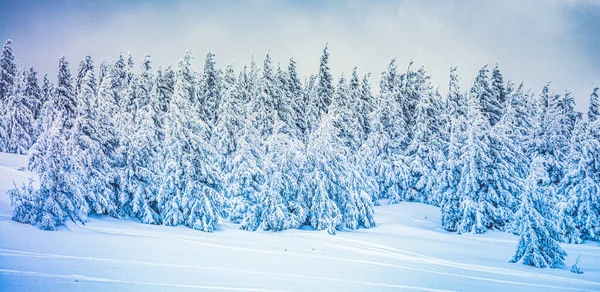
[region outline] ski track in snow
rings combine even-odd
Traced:
[[[159,286],[177,288],[201,289],[206,290],[229,291],[242,291],[263,292],[286,291],[288,290],[274,290],[254,288],[237,287],[217,286],[196,285],[188,284],[165,283],[122,280],[108,278],[104,278],[81,275],[75,275],[77,274],[70,275],[38,272],[7,269],[0,269],[0,274],[11,274],[35,277],[56,278],[83,281],[108,283],[127,284],[140,285]]]
[[[475,276],[406,266],[390,263],[368,260],[363,260],[330,256],[297,253],[265,250],[201,241],[196,237],[188,236],[175,236],[158,232],[145,232],[113,228],[79,227],[83,229],[108,234],[115,235],[141,237],[160,239],[166,239],[199,245],[236,251],[302,257],[306,257],[387,267],[468,279],[524,286],[580,291],[600,291],[600,283],[596,282],[528,272],[478,265],[461,263],[423,255],[417,253],[405,251],[384,245],[358,240],[343,238],[329,239],[308,235],[322,242],[335,242],[329,246],[345,249],[361,254],[381,256],[385,258],[393,258],[418,264],[428,263],[427,264],[467,270],[478,273],[490,273],[513,277],[542,280],[552,282],[560,282],[564,284],[575,283],[598,287],[590,290],[563,286],[557,286],[519,281],[496,279],[488,277]],[[360,245],[353,246],[339,245],[344,241]]]
[[[327,277],[295,274],[271,272],[265,272],[241,269],[235,269],[196,265],[174,264],[150,262],[151,261],[125,260],[104,258],[61,255],[42,253],[24,252],[24,251],[0,249],[0,257],[7,257],[5,256],[18,257],[49,258],[58,259],[91,261],[124,264],[147,266],[154,266],[170,268],[179,268],[216,271],[225,272],[241,273],[281,277],[285,277],[306,279],[356,284],[368,286],[393,288],[414,290],[419,291],[429,291],[434,292],[451,291],[453,290],[444,290],[422,287],[383,283],[351,280]],[[0,273],[4,272],[7,273],[30,273],[37,274],[37,272],[20,271],[0,269]],[[274,290],[246,290],[249,291],[276,291]],[[126,282],[129,283],[135,283],[146,284],[145,282]],[[120,280],[111,280],[115,282],[124,282]],[[155,283],[147,283],[149,284],[156,285]],[[56,274],[47,274],[51,276]]]

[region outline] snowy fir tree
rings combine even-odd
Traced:
[[[308,103],[306,111],[306,119],[307,127],[309,132],[319,127],[319,122],[324,114],[327,113],[328,108],[333,98],[334,89],[333,80],[328,63],[329,61],[329,54],[327,45],[326,44],[321,57],[319,71],[315,81],[314,93],[309,95]]]
[[[567,255],[560,245],[560,231],[556,223],[556,215],[552,200],[555,196],[551,178],[547,170],[547,160],[540,156],[535,156],[532,162],[530,172],[527,179],[526,186],[521,198],[521,205],[515,216],[516,223],[520,237],[518,242],[517,249],[510,262],[521,262],[525,265],[533,266],[538,268],[555,267],[560,266],[564,264],[564,260]]]
[[[212,128],[216,122],[218,109],[222,94],[221,90],[222,88],[221,82],[222,82],[220,74],[215,66],[216,64],[214,60],[214,53],[208,52],[206,56],[203,74],[200,81],[198,95],[198,99],[201,105],[201,118]]]
[[[2,118],[3,134],[6,135],[4,146],[6,152],[21,154],[26,154],[29,148],[35,140],[34,133],[34,115],[29,106],[26,95],[26,80],[18,77],[15,82],[5,103],[6,109]]]
[[[95,74],[93,70],[88,70],[82,79],[78,93],[78,114],[68,135],[67,148],[72,155],[68,163],[74,172],[72,176],[74,180],[76,192],[84,197],[91,211],[97,214],[109,214],[114,216],[117,212],[114,200],[114,189],[112,183],[115,172],[111,164],[109,152],[117,142],[111,128],[104,122],[108,117],[92,107],[96,94]]]
[[[167,225],[185,225],[198,230],[209,232],[215,231],[218,227],[220,220],[222,200],[218,188],[220,177],[218,172],[214,167],[214,160],[216,152],[210,143],[209,126],[199,117],[199,113],[194,108],[193,102],[195,98],[194,81],[190,63],[192,58],[191,52],[187,51],[183,59],[179,61],[176,73],[175,90],[168,109],[168,123],[165,128],[165,151],[163,176],[157,199],[163,223]]]

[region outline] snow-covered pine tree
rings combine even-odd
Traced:
[[[456,111],[457,115],[450,119],[450,135],[448,145],[448,157],[443,169],[440,173],[436,185],[435,191],[440,193],[439,204],[441,208],[441,223],[443,229],[453,232],[458,231],[458,225],[462,218],[462,213],[460,208],[464,193],[458,193],[458,186],[461,180],[461,156],[463,147],[466,140],[465,133],[465,128],[466,122],[463,114]]]
[[[323,115],[327,113],[328,108],[332,101],[334,92],[333,80],[328,63],[329,61],[329,57],[328,46],[326,45],[323,51],[320,62],[319,72],[316,78],[314,88],[314,94],[310,94],[306,111],[307,127],[309,131],[313,131],[318,128]]]
[[[515,101],[516,95],[510,94],[504,108],[504,113],[494,127],[491,128],[489,136],[491,156],[495,163],[489,167],[490,177],[489,186],[491,190],[485,199],[491,222],[491,227],[503,230],[508,225],[510,230],[510,224],[512,220],[518,204],[518,199],[523,189],[523,181],[527,175],[529,161],[527,157],[523,146],[523,142],[527,138],[522,136],[521,126],[521,122],[522,117],[515,107],[518,101]]]
[[[281,97],[281,93],[276,83],[271,66],[271,59],[267,51],[264,62],[263,69],[263,73],[260,79],[260,88],[258,94],[251,101],[247,119],[250,119],[258,133],[259,143],[262,145],[267,138],[272,134],[274,122],[277,114],[276,109],[276,101]]]
[[[508,94],[507,90],[502,73],[500,71],[497,63],[492,70],[492,73],[490,83],[491,99],[494,105],[500,108],[499,112],[495,114],[500,116],[495,116],[493,120],[497,122],[495,119],[497,118],[499,122],[500,117],[504,114],[504,108],[506,104],[507,100],[507,94]],[[492,126],[496,123],[491,122]]]
[[[0,104],[3,104],[7,100],[13,89],[12,88],[15,83],[15,79],[17,76],[17,65],[16,65],[12,48],[12,40],[8,39],[5,43],[2,50],[2,55],[0,58]]]
[[[380,93],[374,112],[370,115],[371,132],[367,140],[363,145],[358,153],[361,169],[367,181],[374,190],[373,201],[385,198],[391,204],[402,201],[408,182],[408,168],[405,164],[404,149],[408,143],[408,135],[402,108],[396,98],[399,90],[395,62],[394,58],[390,63],[387,70],[383,72],[380,82]]]
[[[86,76],[88,71],[94,71],[94,67],[92,58],[90,55],[86,55],[84,59],[85,60],[80,61],[79,66],[77,70],[77,74],[75,78],[75,94],[78,96],[82,86],[83,80]],[[94,84],[96,84],[96,80],[92,80]],[[93,77],[95,78],[95,74]]]
[[[257,204],[258,199],[258,195],[262,190],[266,177],[263,169],[264,153],[261,148],[258,133],[253,123],[246,119],[239,133],[236,150],[232,156],[230,171],[225,174],[224,183],[224,192],[227,197],[227,209],[228,219],[234,223],[240,223],[254,219],[250,216],[251,207]],[[244,222],[242,226],[256,226],[256,224]]]
[[[121,138],[121,147],[125,159],[120,174],[120,191],[124,194],[120,195],[126,203],[126,215],[135,217],[145,224],[160,224],[156,196],[161,182],[160,178],[162,166],[163,145],[160,139],[163,135],[162,112],[156,84],[152,89],[148,88],[152,83],[149,55],[146,55],[141,63],[142,67],[138,87],[140,99],[146,99],[138,103],[139,107],[135,114],[136,122],[133,126],[132,135]]]
[[[33,67],[29,67],[28,71],[24,72],[25,85],[24,92],[25,101],[33,115],[33,120],[37,121],[40,115],[44,100],[43,101],[42,91],[39,85],[39,82],[37,77],[37,73]]]
[[[552,198],[556,197],[552,179],[547,170],[549,161],[545,160],[543,156],[535,156],[531,164],[530,171],[526,184],[525,190],[521,197],[521,205],[515,216],[517,229],[520,236],[516,251],[510,262],[521,262],[525,265],[529,265],[539,268],[544,268],[548,267],[553,268],[563,265],[567,254],[560,246],[560,231],[556,223],[557,217],[554,208],[554,203]]]
[[[412,139],[406,150],[406,154],[410,173],[410,178],[404,200],[428,203],[433,202],[433,191],[437,170],[437,162],[442,160],[445,147],[440,127],[445,127],[440,121],[443,114],[436,105],[436,97],[431,90],[431,85],[422,84],[418,95],[419,99],[413,116]],[[424,82],[429,81],[426,78]]]
[[[54,91],[54,86],[48,79],[47,75],[44,75],[41,90],[41,101],[42,107],[40,108],[40,112],[36,121],[35,126],[36,137],[40,137],[41,133],[50,127],[52,122],[53,116],[53,110],[52,103]]]
[[[72,187],[77,193],[84,197],[91,212],[98,214],[108,214],[116,217],[115,192],[112,183],[114,181],[115,171],[111,166],[111,155],[110,150],[114,149],[116,142],[114,131],[105,121],[109,117],[93,106],[96,93],[95,75],[93,70],[88,70],[82,79],[78,93],[78,114],[69,133],[66,148],[72,156],[65,164],[69,164],[72,171],[71,176],[74,183]]]
[[[242,82],[236,82],[232,67],[228,66],[225,73],[224,80],[223,96],[219,105],[219,113],[217,117],[217,122],[212,132],[211,141],[219,156],[218,158],[217,167],[224,176],[231,170],[231,161],[233,154],[236,150],[237,146],[237,140],[240,131],[244,124],[243,105],[241,100]]]
[[[370,73],[368,73],[363,76],[361,84],[360,95],[360,99],[357,104],[357,113],[359,116],[361,123],[363,135],[365,141],[372,130],[372,127],[370,123],[370,118],[371,114],[375,109],[375,99],[372,92],[370,81],[369,82]]]
[[[160,102],[160,108],[164,115],[166,114],[170,100],[172,96],[174,89],[174,72],[170,66],[163,70],[159,67],[156,79],[156,93]]]
[[[27,197],[21,197],[19,200],[35,200],[24,206],[36,207],[34,223],[31,217],[25,221],[19,221],[25,217],[14,217],[18,213],[24,211],[16,208],[13,218],[17,221],[34,224],[45,230],[56,230],[57,227],[65,225],[66,221],[70,219],[75,222],[85,223],[89,209],[83,194],[78,191],[76,182],[73,175],[74,170],[69,160],[72,154],[68,149],[66,137],[70,131],[67,127],[67,122],[64,118],[61,111],[59,111],[50,128],[42,134],[32,148],[31,152],[38,153],[38,160],[36,160],[35,169],[39,176],[40,182],[40,188],[38,192]],[[11,198],[14,204],[16,198]]]
[[[590,97],[590,102],[588,114],[588,119],[590,123],[594,122],[599,119],[600,119],[600,101],[598,97],[598,92],[600,89],[599,87],[595,87]]]
[[[282,70],[279,64],[277,69],[276,69],[273,81],[277,96],[275,100],[275,110],[277,114],[277,118],[288,126],[282,128],[288,131],[292,131],[289,134],[295,137],[299,137],[301,135],[299,131],[296,126],[296,120],[295,116],[296,112],[294,109],[293,104],[294,103],[292,94],[288,92],[288,85],[289,79],[288,72]]]
[[[577,225],[576,219],[580,204],[579,197],[588,197],[583,194],[590,191],[589,187],[592,186],[592,192],[598,192],[598,186],[594,186],[593,179],[589,185],[590,176],[587,172],[586,158],[583,149],[586,137],[587,123],[580,118],[576,122],[574,130],[571,136],[569,153],[566,159],[565,175],[561,182],[558,191],[561,195],[560,200],[556,207],[558,215],[558,226],[561,232],[563,240],[568,243],[582,243],[581,233]]]
[[[163,224],[175,226],[182,224],[201,231],[211,232],[217,229],[219,224],[219,218],[222,212],[222,199],[217,190],[220,178],[218,172],[214,167],[215,151],[209,142],[210,134],[209,126],[201,119],[197,110],[193,108],[195,79],[190,64],[192,57],[191,52],[187,51],[183,59],[179,61],[176,76],[175,90],[168,109],[168,123],[165,129],[165,160],[162,183],[157,198]]]
[[[289,64],[287,73],[288,81],[287,79],[285,90],[291,101],[291,105],[293,110],[292,115],[292,119],[296,133],[299,135],[297,138],[304,141],[307,126],[306,121],[306,110],[308,102],[308,96],[305,92],[299,79],[296,67],[296,61],[291,57]]]
[[[490,215],[486,209],[488,202],[485,201],[492,191],[489,183],[492,178],[489,172],[493,162],[491,157],[487,132],[489,131],[489,122],[482,112],[478,98],[482,94],[476,92],[468,95],[466,135],[466,139],[461,150],[460,163],[460,178],[456,190],[456,196],[461,199],[459,211],[461,209],[460,220],[456,226],[458,234],[471,232],[474,233],[484,233],[488,228],[492,226]]]
[[[600,143],[600,122],[598,118],[597,87],[590,97],[590,105],[587,124],[580,119],[576,125],[571,141],[570,152],[567,161],[568,169],[562,183],[563,201],[561,205],[565,208],[561,222],[567,228],[563,228],[563,234],[567,242],[571,241],[576,243],[581,240],[576,235],[580,235],[582,240],[600,240],[600,199],[598,195],[600,191]],[[573,230],[573,222],[578,230]]]
[[[64,122],[67,130],[70,129],[77,114],[77,103],[73,85],[73,79],[69,68],[69,64],[64,55],[59,59],[59,67],[56,90],[55,102],[53,106],[55,112],[62,112]]]
[[[214,53],[208,52],[206,56],[203,74],[200,81],[198,95],[198,100],[201,106],[200,113],[201,113],[201,117],[212,130],[217,121],[217,114],[222,94],[221,90],[222,88],[222,79],[216,67],[215,68]]]
[[[14,79],[14,84],[8,97],[5,101],[6,109],[4,115],[0,117],[3,121],[5,139],[5,151],[11,153],[26,154],[35,140],[34,125],[34,116],[30,109],[26,95],[26,75],[21,75]]]
[[[277,231],[300,227],[306,220],[306,207],[298,203],[299,180],[302,173],[303,158],[303,144],[289,134],[290,130],[284,128],[289,125],[276,118],[274,132],[266,141],[266,153],[264,161],[265,183],[260,192],[256,194],[257,202],[249,208],[247,217],[242,222],[241,228],[247,230],[268,230]]]
[[[470,94],[475,96],[481,106],[481,111],[488,120],[488,123],[492,126],[496,124],[500,119],[502,115],[502,106],[499,99],[493,94],[502,94],[499,88],[497,93],[491,91],[489,78],[487,64],[480,69],[478,74],[474,81],[472,88],[470,90]],[[497,75],[495,81],[496,85],[498,85],[502,82],[501,75]]]

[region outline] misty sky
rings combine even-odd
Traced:
[[[220,67],[232,62],[237,70],[248,63],[253,54],[260,65],[266,51],[270,49],[273,60],[285,66],[292,55],[298,62],[298,68],[303,78],[317,70],[321,51],[327,41],[330,49],[330,66],[336,79],[343,72],[349,74],[354,66],[358,66],[361,73],[372,72],[372,84],[377,87],[380,74],[392,57],[397,57],[399,67],[403,70],[412,58],[417,65],[424,65],[433,78],[433,83],[445,92],[449,64],[458,64],[464,90],[482,65],[498,63],[505,76],[517,82],[523,81],[537,93],[547,81],[552,81],[556,91],[572,90],[577,100],[578,110],[587,111],[589,94],[595,86],[600,86],[600,0],[580,1],[533,0],[529,1],[378,1],[374,4],[366,1],[216,1],[58,1],[0,0],[0,39],[12,38],[17,59],[55,78],[58,58],[65,53],[73,71],[85,54],[92,54],[97,65],[103,60],[112,61],[121,53],[131,52],[137,63],[146,52],[151,53],[155,68],[175,62],[190,48],[196,57],[194,64],[197,70],[201,69],[205,53],[212,50]]]

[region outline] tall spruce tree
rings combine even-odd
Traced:
[[[553,194],[554,190],[552,179],[547,171],[547,161],[541,156],[535,156],[532,162],[530,173],[527,179],[526,187],[521,198],[521,205],[515,216],[517,229],[520,236],[516,251],[510,262],[522,262],[523,264],[541,268],[551,267],[552,268],[562,265],[567,254],[559,245],[560,237],[559,229],[556,224],[556,215],[552,198],[557,196]]]
[[[199,117],[199,113],[193,107],[195,81],[190,62],[192,58],[191,52],[187,51],[183,59],[179,62],[176,74],[175,90],[168,109],[168,123],[165,129],[165,164],[163,174],[163,181],[158,193],[158,202],[163,224],[168,225],[177,225],[184,224],[194,229],[209,232],[214,231],[218,228],[222,202],[218,189],[220,177],[214,166],[215,150],[209,142],[210,134],[208,125]]]

